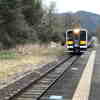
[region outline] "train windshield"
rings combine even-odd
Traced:
[[[79,40],[86,41],[86,31],[80,31],[80,33],[78,34],[74,34],[73,31],[69,31],[67,34],[67,40]]]
[[[86,41],[86,31],[81,31],[80,34],[80,40],[85,41]]]
[[[74,34],[74,32],[73,31],[69,31],[67,34],[67,40],[79,40],[80,39],[80,35],[78,34]]]
[[[69,31],[67,34],[67,40],[72,40],[70,41],[74,40],[73,31]]]

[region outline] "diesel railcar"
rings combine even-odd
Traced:
[[[72,52],[76,53],[85,52],[87,50],[88,44],[87,45],[88,39],[88,34],[87,36],[88,31],[86,29],[80,28],[78,29],[68,29],[66,32],[66,41],[65,45],[67,48],[68,52]]]

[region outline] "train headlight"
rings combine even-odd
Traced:
[[[66,41],[66,44],[70,45],[74,43],[73,41]]]
[[[73,30],[74,34],[78,35],[80,33],[80,29],[75,29]]]
[[[82,45],[88,43],[85,41],[80,41],[81,46]]]

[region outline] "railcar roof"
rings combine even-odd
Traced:
[[[88,30],[84,28],[80,28],[80,30],[85,31],[89,32],[88,31]],[[67,29],[66,32],[75,30],[73,29]]]

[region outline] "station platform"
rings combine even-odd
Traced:
[[[93,73],[92,77],[91,84],[90,92],[88,100],[100,100],[100,48],[99,46],[96,50],[95,65],[94,63]]]
[[[100,100],[100,47],[97,47],[96,50],[94,50],[85,54],[82,55],[79,60],[75,62],[75,64],[70,67],[58,81],[58,82],[55,83],[44,95],[41,99],[42,100]]]

